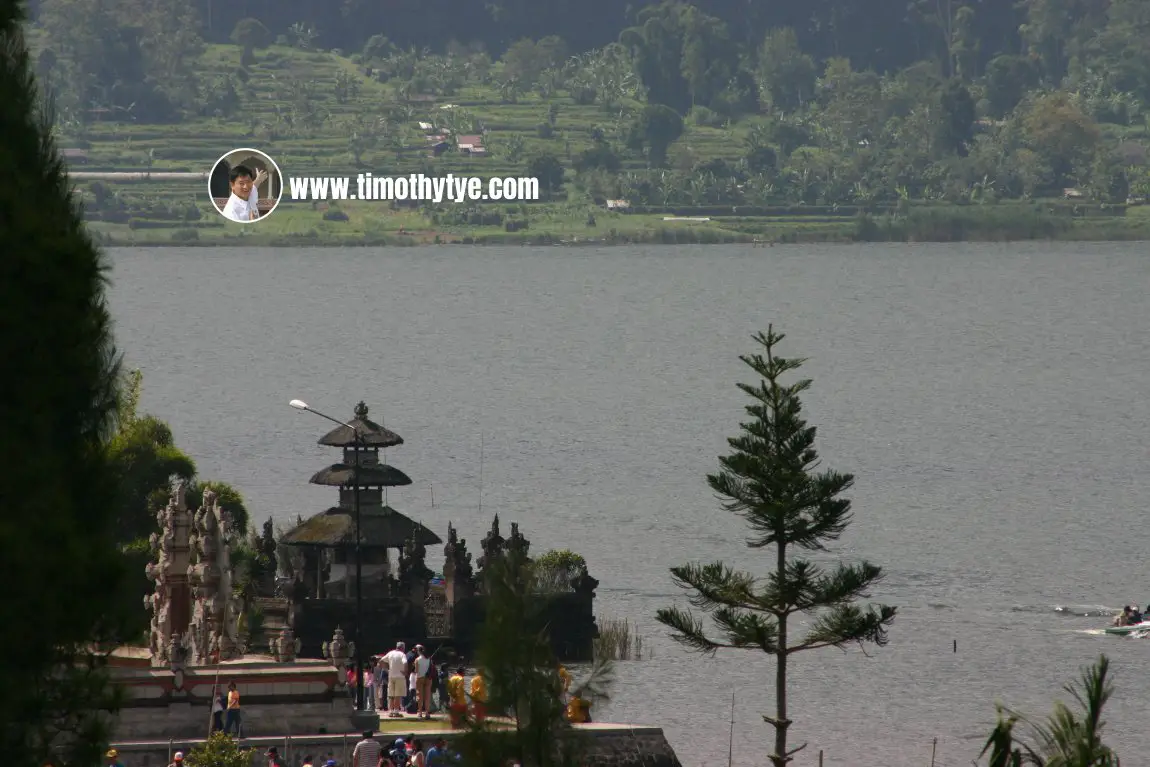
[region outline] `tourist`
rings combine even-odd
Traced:
[[[411,743],[411,748],[409,754],[409,763],[410,767],[425,767],[425,760],[424,747],[421,739],[414,739]]]
[[[558,673],[561,684],[561,700],[565,702],[567,698],[572,679],[570,674],[564,666],[560,665],[558,669]]]
[[[395,649],[386,654],[383,659],[388,669],[388,688],[387,692],[389,700],[389,717],[396,718],[402,718],[401,706],[407,687],[407,659],[404,651],[405,647],[404,642],[398,642]]]
[[[590,708],[590,702],[583,698],[576,692],[572,697],[567,707],[566,716],[569,722],[574,723],[591,723]]]
[[[364,670],[365,705],[368,710],[375,711],[374,679],[374,675],[370,665],[367,665]]]
[[[119,752],[114,748],[107,751],[106,756],[108,763],[108,767],[123,767],[122,763],[119,760]]]
[[[233,730],[236,737],[242,738],[242,720],[240,698],[236,683],[233,681],[228,684],[227,703],[224,732],[228,734],[233,734]]]
[[[445,738],[441,736],[436,739],[434,746],[427,751],[424,763],[424,767],[448,767],[449,761],[449,756],[447,750],[447,743]]]
[[[370,730],[364,732],[362,740],[357,743],[352,753],[352,767],[379,767],[382,750],[381,746],[374,738],[374,733]]]
[[[415,663],[418,711],[417,718],[422,719],[430,719],[431,677],[430,678],[431,660],[425,648],[421,645],[417,645],[418,656]]]
[[[277,747],[273,746],[268,748],[267,752],[264,754],[267,758],[267,767],[284,767],[281,757],[279,756]]]
[[[472,711],[474,719],[478,722],[484,721],[486,714],[487,692],[486,684],[481,672],[478,668],[475,675],[472,679],[470,686],[470,694],[472,701]]]
[[[416,668],[416,664],[418,656],[409,665],[409,675],[408,679],[409,691],[408,696],[405,700],[404,707],[406,713],[418,713],[418,703],[417,699],[418,681],[418,676]]]
[[[168,767],[183,767],[184,761],[184,754],[180,751],[176,751],[173,757],[173,761]]]
[[[439,708],[442,710],[448,710],[450,701],[448,691],[448,680],[451,675],[450,670],[446,663],[438,668],[438,688]]]
[[[467,709],[465,689],[464,669],[460,666],[447,682],[449,701],[449,712],[450,724],[453,729],[462,728]]]
[[[214,692],[212,707],[212,723],[211,732],[221,732],[224,728],[224,714],[226,707],[226,699],[223,692],[218,690]]]
[[[314,767],[313,762],[314,760],[312,755],[309,754],[304,757],[301,767]]]
[[[387,758],[397,767],[406,767],[407,763],[407,750],[405,738],[397,738],[392,744],[387,753]]]
[[[415,669],[415,663],[416,653],[414,649],[407,651],[407,695],[404,696],[404,711],[411,713],[411,709],[415,702],[415,685],[413,684],[411,675]]]

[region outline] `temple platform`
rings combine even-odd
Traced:
[[[114,723],[115,739],[126,741],[161,739],[209,733],[213,691],[222,692],[234,681],[240,696],[246,734],[257,736],[302,733],[352,733],[349,716],[351,707],[349,695],[337,669],[328,661],[302,659],[284,663],[269,656],[250,655],[241,659],[208,666],[191,666],[181,669],[151,665],[146,651],[125,648],[115,651],[109,661],[112,681],[126,692],[127,700]]]

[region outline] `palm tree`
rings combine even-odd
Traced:
[[[1074,699],[1082,712],[1074,712],[1060,700],[1046,723],[1035,723],[1001,705],[997,706],[998,722],[979,757],[990,753],[989,767],[1121,767],[1117,755],[1101,742],[1102,710],[1114,691],[1107,677],[1110,660],[1103,654],[1091,668],[1083,670],[1079,684],[1068,684],[1064,688]],[[1014,727],[1020,722],[1027,724],[1032,731],[1030,743],[1017,739]]]

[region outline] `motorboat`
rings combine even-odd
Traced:
[[[1121,626],[1112,626],[1104,629],[1105,633],[1111,635],[1117,635],[1124,636],[1144,632],[1150,632],[1150,621],[1144,621],[1137,624]]]

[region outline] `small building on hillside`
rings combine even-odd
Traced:
[[[456,143],[460,153],[475,156],[483,156],[488,153],[483,143],[483,136],[479,135],[462,135],[457,138]]]

